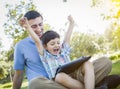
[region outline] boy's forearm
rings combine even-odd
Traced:
[[[30,35],[33,39],[34,40],[37,47],[38,51],[42,56],[43,54],[43,47],[39,37],[37,35],[31,28],[29,25],[26,29],[27,29]]]
[[[30,35],[33,39],[35,42],[36,43],[40,42],[40,40],[36,33],[32,30],[30,26],[29,26],[26,28]]]
[[[64,42],[69,44],[70,38],[71,37],[74,26],[74,24],[75,23],[71,22],[70,21],[68,29],[66,33],[66,35],[64,41]]]

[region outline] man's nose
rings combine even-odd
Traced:
[[[37,31],[41,31],[40,32],[43,30],[43,26],[37,26]]]
[[[42,29],[42,26],[39,26],[38,24],[37,29]]]

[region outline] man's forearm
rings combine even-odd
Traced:
[[[13,85],[13,89],[20,89],[21,87],[21,85],[17,83],[14,83]]]
[[[14,79],[13,82],[13,89],[20,89],[21,88],[22,80],[23,79],[18,80],[20,79]]]

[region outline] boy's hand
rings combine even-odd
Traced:
[[[29,24],[28,25],[28,21],[26,17],[22,18],[21,18],[19,22],[21,24],[19,25],[25,28],[28,28]]]
[[[72,16],[70,14],[68,17],[69,22],[74,24],[74,20]]]

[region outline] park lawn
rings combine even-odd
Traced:
[[[120,76],[120,60],[119,60],[115,62],[114,61],[112,68],[112,70],[110,74],[119,74]]]
[[[114,61],[112,68],[112,70],[110,74],[119,74],[120,76],[120,60],[119,60],[115,62]],[[120,89],[120,84],[119,86],[115,89]]]
[[[113,63],[113,65],[112,70],[110,74],[110,75],[113,74],[119,74],[120,76],[120,69],[119,71],[120,67],[120,60],[119,60]],[[7,84],[2,84],[0,85],[0,89],[12,89],[11,86],[12,88],[12,83],[5,83]],[[27,89],[28,83],[26,79],[25,79],[23,83],[22,82],[22,86],[21,89]],[[115,89],[120,89],[120,86],[119,86]]]
[[[0,84],[0,89],[12,89],[12,82],[4,84]],[[22,84],[22,88],[20,89],[27,89],[28,83],[26,79],[24,79],[24,82]]]
[[[22,88],[20,89],[27,89],[28,83],[27,79],[26,81],[25,79],[22,85]]]

